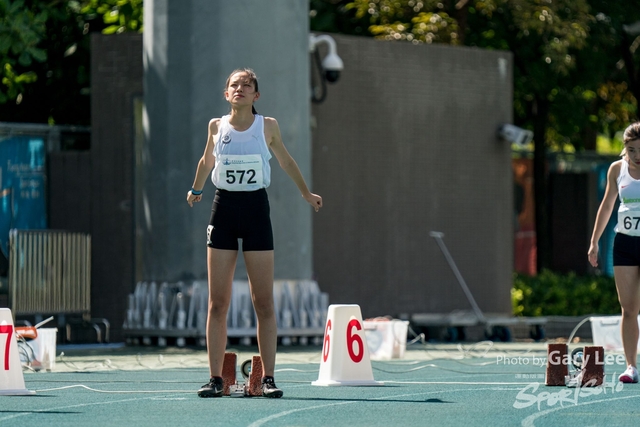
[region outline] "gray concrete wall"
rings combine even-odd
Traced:
[[[91,288],[91,313],[93,317],[108,319],[112,325],[111,340],[122,340],[121,329],[125,318],[129,293],[133,292],[135,284],[134,251],[134,216],[133,212],[135,161],[134,149],[135,123],[134,119],[135,99],[142,96],[142,36],[138,34],[127,34],[111,35],[93,34],[91,38],[91,77],[92,85],[91,108],[92,123],[91,130],[91,146],[88,169],[90,190],[85,197],[89,199],[89,224],[92,241]],[[69,219],[79,222],[84,221],[76,218],[78,213]],[[74,179],[83,180],[83,176],[79,175]]]
[[[315,192],[323,196],[326,207],[314,216],[296,189],[274,161],[270,195],[276,243],[276,278],[315,278],[334,303],[359,303],[365,315],[447,312],[471,307],[429,231],[442,231],[452,255],[483,311],[510,313],[514,213],[510,147],[496,139],[497,127],[512,120],[512,58],[509,53],[459,47],[415,45],[335,35],[346,68],[339,83],[330,86],[326,102],[313,107],[313,145],[309,132],[310,104],[307,3],[296,0],[252,1],[188,1],[148,0],[145,4],[144,62],[145,70],[145,136],[140,158],[136,207],[138,240],[142,256],[138,269],[145,280],[171,280],[206,277],[204,236],[214,189],[208,182],[204,201],[190,210],[184,200],[206,140],[206,126],[210,118],[225,114],[229,108],[222,96],[223,84],[232,69],[249,65],[258,72],[262,96],[255,106],[260,113],[279,119],[284,140]],[[242,262],[235,277],[247,277]]]
[[[325,208],[314,220],[314,258],[316,278],[322,290],[328,292],[332,303],[358,303],[365,316],[408,313],[446,313],[457,309],[472,309],[430,231],[445,232],[444,241],[483,312],[511,313],[510,290],[512,284],[514,212],[510,145],[496,140],[496,131],[501,123],[510,123],[512,119],[512,58],[511,53],[449,46],[385,42],[367,38],[333,35],[345,65],[341,80],[329,89],[326,101],[313,107],[313,177],[316,191],[324,197]]]
[[[173,280],[206,277],[206,230],[215,189],[209,179],[205,187],[203,201],[190,209],[185,200],[194,176],[196,165],[204,150],[209,119],[227,114],[230,107],[223,97],[224,84],[230,72],[239,67],[252,67],[258,75],[261,97],[255,105],[259,113],[276,118],[280,125],[285,145],[296,160],[307,181],[311,185],[310,135],[309,125],[310,107],[308,36],[308,2],[297,0],[256,1],[252,0],[187,0],[183,1],[147,0],[145,4],[145,23],[144,40],[145,140],[141,155],[140,173],[137,184],[141,196],[136,200],[137,233],[142,255],[138,275],[146,280]],[[312,277],[311,208],[304,201],[293,183],[272,158],[272,182],[269,189],[276,250],[275,277],[285,279],[307,279]],[[247,278],[241,256],[235,278]]]

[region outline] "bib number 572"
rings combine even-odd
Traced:
[[[226,170],[226,182],[229,184],[233,184],[237,182],[240,184],[244,184],[245,174],[247,179],[246,182],[248,184],[254,184],[258,181],[255,181],[256,171],[252,169],[247,170]]]

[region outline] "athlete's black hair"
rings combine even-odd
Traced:
[[[258,83],[258,79],[256,73],[250,68],[239,68],[233,71],[232,71],[226,81],[225,88],[225,92],[229,85],[232,76],[238,73],[244,73],[248,74],[250,81],[254,83],[256,93],[259,92]],[[252,112],[255,116],[257,112],[255,108],[252,104]]]
[[[640,139],[640,122],[635,122],[627,127],[624,132],[623,137],[623,141],[626,143],[633,140]]]

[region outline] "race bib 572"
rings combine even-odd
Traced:
[[[231,191],[249,191],[261,186],[263,182],[262,167],[262,159],[260,154],[253,154],[251,155],[221,155],[214,171],[215,179],[219,188]]]

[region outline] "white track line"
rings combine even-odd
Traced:
[[[128,402],[140,400],[146,400],[152,398],[146,397],[144,398],[139,398],[127,399],[112,401],[104,402],[106,401],[98,402],[81,404],[71,405],[59,407],[54,407],[46,409],[32,410],[27,411],[0,418],[0,422],[9,420],[24,416],[31,415],[34,413],[45,413],[51,411],[57,411],[74,408],[92,406]]]
[[[72,385],[53,388],[48,389],[36,390],[35,389],[36,393],[41,392],[55,391],[74,388],[81,388],[85,389],[89,391],[100,393],[119,394],[146,394],[181,393],[194,393],[194,390],[152,390],[148,391],[142,390],[125,390],[117,391],[102,390],[93,388],[80,384],[76,385]]]
[[[385,384],[403,384],[426,385],[438,384],[443,385],[528,385],[532,382],[478,382],[456,381],[397,381],[381,381]]]
[[[287,416],[293,413],[329,407],[349,404],[360,403],[360,401],[348,401],[344,402],[338,402],[313,406],[309,407],[284,411],[255,421],[247,427],[259,427],[269,422],[279,418]],[[403,394],[374,398],[369,400],[377,400],[394,399],[402,397],[425,395],[438,393],[439,394],[443,393],[442,389],[437,391],[433,391],[418,393]],[[475,388],[473,389],[463,389],[446,391],[446,393],[450,393],[470,391],[493,390],[495,388],[479,389]],[[422,403],[417,401],[416,401],[416,403]]]

